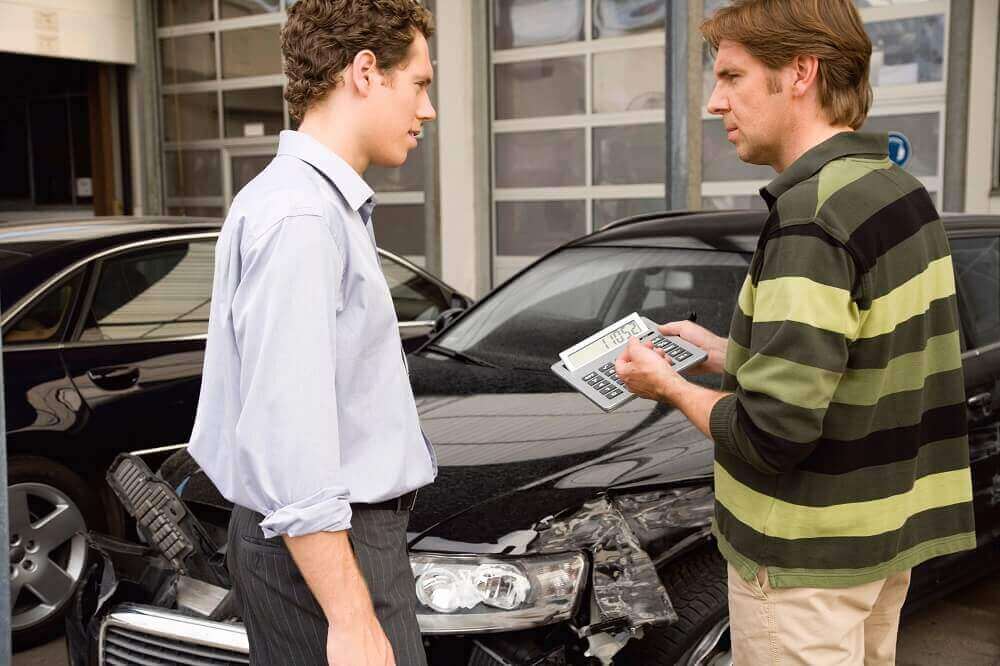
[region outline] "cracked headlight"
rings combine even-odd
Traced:
[[[586,569],[586,559],[582,553],[572,553],[502,558],[488,556],[411,553],[410,560],[418,602],[417,615],[422,633],[435,634],[506,631],[533,627],[559,622],[571,617],[576,608]]]

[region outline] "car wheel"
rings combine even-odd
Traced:
[[[50,639],[61,631],[64,612],[85,569],[87,550],[85,536],[88,524],[94,524],[97,513],[90,489],[78,476],[63,466],[42,458],[27,457],[11,459],[8,468],[8,509],[9,513],[11,628],[15,649],[22,649]]]
[[[615,660],[615,664],[631,665],[650,664],[677,664],[687,666],[732,666],[729,635],[728,597],[725,562],[713,544],[669,565],[661,573],[661,578],[678,615],[678,621],[670,625],[647,628],[642,639],[630,641]]]

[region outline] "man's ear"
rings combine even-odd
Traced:
[[[363,97],[367,97],[373,88],[379,81],[380,74],[377,68],[376,55],[370,50],[366,49],[357,53],[348,69],[347,75],[358,94]]]
[[[792,84],[792,92],[793,96],[804,96],[817,81],[819,61],[817,57],[812,55],[797,55],[793,60],[791,64],[794,77]]]

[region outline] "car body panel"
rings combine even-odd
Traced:
[[[555,525],[570,525],[583,509],[604,500],[621,512],[649,560],[662,569],[692,550],[711,544],[706,515],[711,503],[713,444],[674,408],[639,399],[610,414],[601,412],[545,368],[496,367],[445,353],[450,331],[506,298],[515,285],[561,252],[586,248],[671,249],[708,253],[721,251],[749,257],[764,218],[760,212],[720,212],[716,213],[639,216],[570,243],[540,259],[461,315],[445,330],[408,357],[412,383],[423,426],[438,453],[439,475],[435,483],[420,490],[408,534],[411,550],[473,554],[526,552],[552,536],[539,537]],[[997,566],[1000,529],[1000,434],[1000,383],[1000,343],[964,351],[968,393],[986,392],[991,396],[982,416],[972,419],[977,528],[981,549],[927,562],[915,571],[908,609],[934,598],[943,591]],[[946,218],[946,225],[952,238],[1000,234],[1000,218]],[[185,483],[182,500],[214,508],[217,529],[224,532],[223,499],[197,495],[195,482]],[[519,633],[516,637],[498,635],[489,640],[531,643],[531,638]],[[682,491],[691,492],[689,504],[673,503]],[[736,292],[727,295],[730,313]],[[534,650],[530,656],[537,659],[543,650]]]

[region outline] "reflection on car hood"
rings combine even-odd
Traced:
[[[496,552],[501,539],[516,539],[518,533],[544,517],[579,507],[584,501],[609,488],[636,488],[711,476],[712,444],[678,411],[650,401],[636,399],[608,415],[549,373],[474,366],[447,359],[411,354],[409,363],[422,426],[435,448],[440,469],[436,482],[420,491],[410,526],[412,547],[439,550]]]

